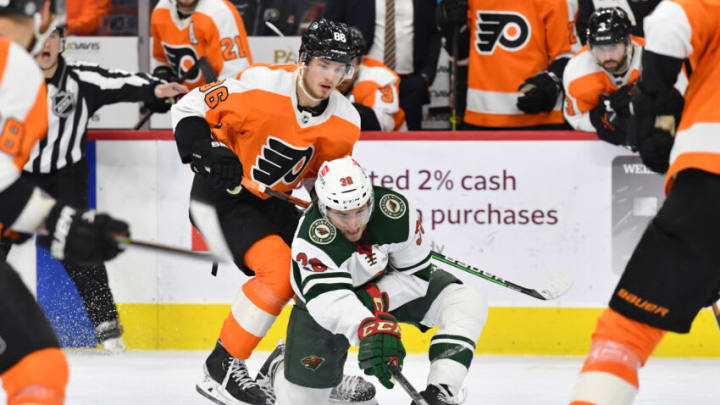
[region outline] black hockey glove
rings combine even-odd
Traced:
[[[440,24],[444,26],[459,26],[467,23],[468,15],[468,0],[442,0],[440,7],[441,15]]]
[[[168,66],[164,65],[159,65],[153,70],[152,75],[153,76],[168,83],[173,82],[179,82],[179,79],[177,75],[173,70],[173,69]]]
[[[630,103],[632,95],[633,89],[633,85],[628,84],[621,87],[609,97],[611,107],[619,116],[624,117],[628,117],[630,114]]]
[[[619,115],[612,109],[610,99],[606,96],[602,96],[597,107],[590,111],[590,121],[595,128],[598,136],[600,139],[615,145],[625,145],[627,141],[626,131],[619,124]]]
[[[358,357],[360,368],[364,370],[366,375],[373,375],[377,377],[381,384],[390,389],[394,386],[389,364],[393,363],[401,371],[406,353],[401,340],[401,331],[395,317],[389,313],[379,312],[375,316],[366,318],[361,323],[358,330],[360,341]]]
[[[194,142],[192,149],[192,157],[191,168],[197,173],[207,176],[212,187],[221,191],[234,189],[241,184],[243,173],[243,166],[236,154],[222,143],[211,139],[204,139]]]
[[[684,103],[684,98],[674,87],[662,94],[654,95],[647,94],[639,83],[634,86],[631,101],[631,125],[633,129],[628,136],[628,142],[631,147],[639,152],[644,164],[650,169],[659,173],[665,173],[669,166],[669,157],[674,141],[675,131],[680,120]]]
[[[93,211],[80,210],[57,202],[45,220],[45,227],[48,233],[38,237],[38,244],[49,250],[52,256],[60,260],[76,263],[101,263],[113,258],[122,251],[115,239],[116,236],[129,237],[129,228],[127,223],[113,218],[106,214],[100,214]]]
[[[155,113],[164,113],[168,112],[171,108],[173,104],[173,98],[155,98],[152,102],[148,103],[146,102],[142,107]]]
[[[548,113],[553,110],[556,104],[558,96],[562,90],[561,83],[558,77],[554,73],[547,71],[539,72],[536,76],[527,79],[520,85],[518,89],[522,94],[517,101],[517,108],[526,113],[531,114],[535,114],[543,112]]]

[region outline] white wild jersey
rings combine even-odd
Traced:
[[[389,295],[389,310],[393,310],[426,294],[431,270],[430,261],[430,244],[424,234],[421,220],[402,195],[381,187],[374,187],[375,199],[372,215],[362,239],[356,243],[348,241],[320,212],[315,204],[305,214],[301,220],[292,245],[293,258],[291,283],[299,301],[303,302],[316,322],[333,333],[345,335],[353,346],[358,344],[357,330],[362,320],[373,315],[355,295],[354,289],[371,281]]]

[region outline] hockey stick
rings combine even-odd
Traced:
[[[451,101],[451,115],[450,119],[452,132],[456,131],[457,125],[457,78],[458,70],[457,66],[458,60],[458,44],[460,27],[456,24],[453,30],[452,59],[451,63],[450,82],[451,89],[450,93],[452,98]]]
[[[572,285],[573,281],[571,277],[565,273],[561,273],[545,287],[539,290],[527,288],[505,280],[482,270],[436,252],[431,252],[431,258],[443,263],[451,266],[499,285],[542,300],[551,300],[559,297],[566,293]]]
[[[717,303],[718,302],[716,302],[712,304],[712,310],[716,321],[718,325],[719,328],[720,326],[720,308]]]
[[[241,184],[231,190],[227,190],[228,194],[236,195],[244,188],[260,193],[266,194],[272,197],[286,201],[304,209],[308,208],[312,203],[304,200],[285,193],[273,190],[265,185],[261,183],[252,180],[246,177],[242,177]]]
[[[413,405],[429,405],[427,402],[417,391],[403,375],[400,371],[394,364],[390,363],[388,366],[394,378],[402,388],[406,391],[413,401]]]
[[[265,25],[269,28],[276,34],[283,39],[285,36],[275,25],[268,21],[265,21]]]
[[[131,247],[145,250],[161,252],[189,258],[202,260],[206,261],[217,262],[217,261],[224,262],[224,260],[210,253],[198,252],[181,248],[142,241],[134,240],[127,237],[117,236],[114,237],[120,247]]]
[[[431,257],[436,260],[505,287],[542,300],[551,300],[559,297],[567,292],[573,284],[573,280],[569,275],[562,273],[558,274],[552,282],[542,289],[538,290],[527,288],[505,280],[482,270],[436,252],[432,252]],[[237,194],[243,187],[287,201],[302,208],[308,208],[311,203],[284,193],[273,190],[264,185],[243,177],[242,181],[242,185],[231,191],[227,191],[233,194]],[[720,318],[718,320],[720,326]]]
[[[216,79],[208,60],[207,61],[207,57],[203,56],[187,71],[179,78],[178,77],[178,82],[181,84],[189,77],[195,76],[200,69],[203,75],[206,79],[206,82],[209,83],[216,81]],[[148,120],[155,111],[147,110],[141,117],[138,121],[133,127],[133,130],[139,130]],[[210,78],[215,78],[215,79],[208,81],[206,74],[207,69],[213,74]],[[165,102],[170,102],[167,98]]]

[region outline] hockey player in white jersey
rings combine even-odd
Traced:
[[[331,388],[341,380],[349,346],[359,346],[359,366],[369,375],[373,375],[387,388],[393,387],[389,362],[402,369],[405,354],[398,322],[410,323],[422,331],[439,326],[431,341],[429,352],[430,368],[427,387],[421,394],[430,405],[456,404],[475,351],[475,346],[487,317],[487,299],[473,288],[463,284],[450,274],[431,265],[429,241],[415,210],[403,195],[383,187],[373,186],[365,170],[349,157],[323,163],[315,187],[318,199],[304,214],[292,244],[292,266],[291,281],[297,300],[291,314],[287,334],[287,351],[280,347],[271,355],[258,376],[259,380],[274,386],[278,405],[310,405],[327,403]]]

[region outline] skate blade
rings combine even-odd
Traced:
[[[209,400],[218,405],[254,405],[249,403],[235,399],[224,393],[224,391],[220,385],[209,377],[206,377],[203,381],[196,384],[196,391]]]

